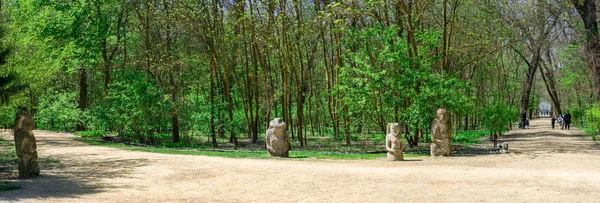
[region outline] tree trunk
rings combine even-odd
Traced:
[[[552,64],[549,52],[547,55],[550,65],[548,65],[542,64],[541,68],[540,69],[542,78],[544,82],[547,91],[558,113],[562,115],[562,111],[559,100],[558,94],[556,90],[556,88],[554,76],[552,72]]]
[[[521,96],[520,110],[527,110],[529,106],[530,100],[530,94],[533,87],[533,82],[539,63],[541,59],[540,53],[541,49],[540,44],[534,44],[532,50],[533,54],[529,60],[517,49],[514,49],[515,51],[520,57],[523,61],[527,63],[528,69],[526,75],[525,82]]]
[[[179,122],[177,113],[173,113],[172,118],[172,123],[173,133],[172,131],[173,142],[180,142],[179,127]]]
[[[469,128],[469,115],[467,112],[465,115],[464,125],[464,129],[466,132]]]
[[[214,99],[215,94],[214,89],[215,89],[214,84],[214,71],[215,67],[214,57],[211,57],[210,74],[209,72],[210,78],[210,126],[212,142],[213,147],[218,147],[216,135],[215,124],[215,110],[214,108],[216,104],[215,103],[215,97]]]
[[[87,106],[87,75],[84,67],[80,68],[78,76],[79,76],[79,102],[78,100],[79,109],[83,112],[86,110]],[[80,121],[77,125],[77,131],[84,131],[85,129],[85,125]]]
[[[595,0],[572,0],[574,6],[580,15],[583,21],[586,32],[587,50],[588,66],[592,69],[593,75],[593,79],[595,84],[596,100],[600,102],[600,42],[597,19],[596,12],[597,12]]]

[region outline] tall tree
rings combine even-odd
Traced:
[[[599,102],[600,100],[600,37],[598,29],[596,2],[595,0],[571,0],[574,6],[583,20],[585,30],[586,42],[587,40],[586,49],[587,51],[588,65],[591,70],[592,68],[593,78],[595,85],[596,97]]]

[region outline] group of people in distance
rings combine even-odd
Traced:
[[[552,128],[553,130],[555,127],[555,122],[558,122],[560,130],[565,129],[569,130],[570,129],[571,119],[571,115],[568,110],[565,115],[560,115],[559,114],[558,119],[554,114],[551,120]]]
[[[555,114],[554,113],[551,119],[551,123],[552,129],[555,129],[555,123],[558,122],[560,130],[565,129],[569,130],[570,129],[571,119],[571,115],[568,110],[564,115],[559,115],[557,118]],[[521,123],[519,127],[522,129],[527,128],[528,128],[529,124],[529,122],[526,117],[526,112],[523,110],[521,113]]]

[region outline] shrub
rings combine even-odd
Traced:
[[[56,91],[55,94],[49,94],[48,97],[42,97],[40,101],[39,108],[40,109],[36,117],[36,123],[38,128],[42,129],[55,130],[59,130],[72,131],[83,118],[83,115],[81,111],[77,106],[76,99],[77,96],[76,93],[70,93],[66,92],[62,93]]]
[[[487,106],[483,111],[483,114],[485,118],[484,122],[484,126],[491,130],[493,132],[497,132],[500,134],[502,134],[508,130],[508,125],[513,118],[518,115],[518,111],[516,108],[512,108],[506,104],[495,102],[491,103],[493,104]]]
[[[104,131],[97,130],[99,131],[78,131],[74,134],[81,135],[83,137],[101,137],[106,134]]]

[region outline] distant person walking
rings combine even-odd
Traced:
[[[558,119],[557,119],[559,126],[560,129],[562,130],[564,126],[564,120],[563,115],[559,115]]]
[[[569,112],[568,110],[564,116],[565,126],[564,128],[568,130],[570,129],[571,118],[571,114]]]
[[[525,128],[526,116],[526,111],[524,110],[522,110],[521,115],[521,123],[520,128],[523,129]]]
[[[552,115],[551,121],[551,125],[553,130],[555,129],[555,123],[557,119],[555,116],[556,115]]]

